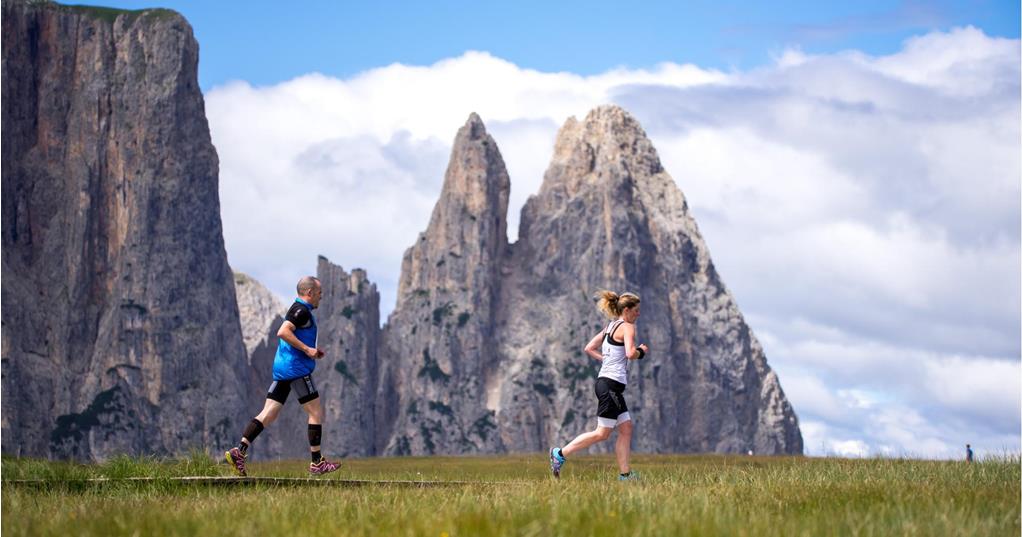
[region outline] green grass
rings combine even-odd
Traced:
[[[148,16],[160,19],[173,17],[179,15],[174,11],[169,9],[159,8],[153,8],[134,10],[130,10],[98,6],[71,4],[52,4],[58,8],[70,12],[82,14],[98,20],[102,20],[109,23],[114,23],[119,16],[127,16],[129,23],[141,16]]]
[[[780,535],[1020,535],[1020,457],[991,458],[969,465],[961,462],[894,459],[837,459],[712,456],[637,456],[633,465],[643,476],[640,482],[618,483],[611,456],[573,457],[559,482],[548,477],[545,455],[488,457],[413,457],[346,460],[343,470],[329,476],[344,479],[476,481],[501,482],[424,489],[381,486],[363,487],[225,487],[176,483],[162,478],[189,475],[230,475],[226,466],[214,463],[203,453],[172,460],[119,458],[102,464],[88,465],[5,458],[2,464],[2,533],[6,535],[269,535],[297,533],[315,535]],[[251,475],[305,477],[306,461],[252,463]],[[157,481],[83,485],[81,480],[90,477],[156,477]],[[54,486],[38,488],[11,484],[14,479],[54,479]]]

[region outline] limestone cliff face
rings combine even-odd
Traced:
[[[485,399],[487,381],[495,379],[499,357],[493,352],[497,297],[499,292],[502,260],[507,254],[506,215],[510,184],[501,154],[477,115],[472,114],[455,139],[439,202],[434,210],[428,227],[404,257],[396,307],[384,331],[381,361],[383,365],[380,412],[380,446],[387,454],[489,452],[502,450],[494,412],[479,403]]]
[[[638,324],[639,338],[653,349],[648,359],[631,364],[626,398],[638,428],[634,446],[641,451],[802,453],[798,421],[761,349],[715,269],[681,191],[661,165],[655,150],[636,121],[620,108],[609,106],[596,109],[581,122],[570,118],[558,135],[553,159],[540,190],[523,208],[518,243],[506,246],[504,223],[509,182],[498,151],[475,114],[458,134],[441,196],[428,227],[404,258],[398,303],[384,332],[377,434],[386,453],[448,453],[510,451],[541,451],[594,427],[596,406],[592,391],[599,364],[581,352],[586,342],[606,325],[591,300],[596,290],[634,291],[642,296],[642,316]]]
[[[277,331],[288,306],[262,284],[249,276],[239,272],[234,272],[234,279],[243,339],[246,350],[250,359],[257,347],[268,342],[271,337],[275,337]]]
[[[103,458],[116,453],[171,453],[194,446],[222,446],[232,441],[249,398],[235,374],[246,366],[233,283],[223,244],[217,186],[218,160],[210,138],[196,76],[198,48],[186,20],[166,10],[131,12],[5,1],[2,5],[3,43],[2,86],[2,216],[3,452],[46,457]]]
[[[802,442],[796,418],[766,360],[762,350],[717,273],[680,189],[662,167],[656,151],[637,122],[619,107],[605,106],[592,111],[582,122],[570,118],[558,134],[554,156],[539,193],[526,203],[501,298],[501,376],[498,414],[501,437],[511,450],[537,450],[566,440],[595,425],[595,405],[591,387],[599,364],[580,351],[586,342],[608,323],[595,310],[591,296],[600,289],[637,292],[642,298],[642,315],[637,324],[639,339],[652,348],[648,359],[630,364],[626,398],[638,428],[634,447],[643,451],[802,453]],[[528,315],[517,314],[527,304]]]
[[[323,286],[324,297],[316,313],[319,326],[318,345],[326,354],[317,366],[316,383],[324,399],[324,450],[344,456],[368,456],[376,454],[375,433],[377,426],[375,414],[379,370],[378,351],[380,343],[379,294],[375,285],[369,281],[363,269],[353,269],[350,274],[321,256],[318,261],[317,275]]]

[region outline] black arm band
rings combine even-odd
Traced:
[[[638,360],[642,360],[645,356],[645,352],[641,347],[637,347],[636,350],[638,351],[639,355],[637,358]]]

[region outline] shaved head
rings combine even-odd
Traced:
[[[313,290],[320,287],[320,282],[317,277],[310,276],[306,276],[301,278],[297,285],[297,294],[300,296],[308,296],[311,292]]]

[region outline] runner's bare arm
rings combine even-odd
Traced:
[[[285,341],[293,347],[304,353],[309,357],[315,359],[323,357],[324,355],[323,351],[308,346],[301,342],[294,333],[295,325],[289,321],[284,321],[277,333],[277,336]]]
[[[622,331],[625,348],[625,352],[627,359],[632,360],[638,359],[643,356],[648,350],[647,346],[643,344],[636,346],[635,341],[635,337],[636,333],[634,324],[625,322],[626,323],[622,323]],[[640,353],[639,349],[643,349]]]
[[[591,357],[599,361],[603,361],[602,353],[598,350],[603,338],[603,332],[601,331],[595,335],[585,347],[584,352]]]

